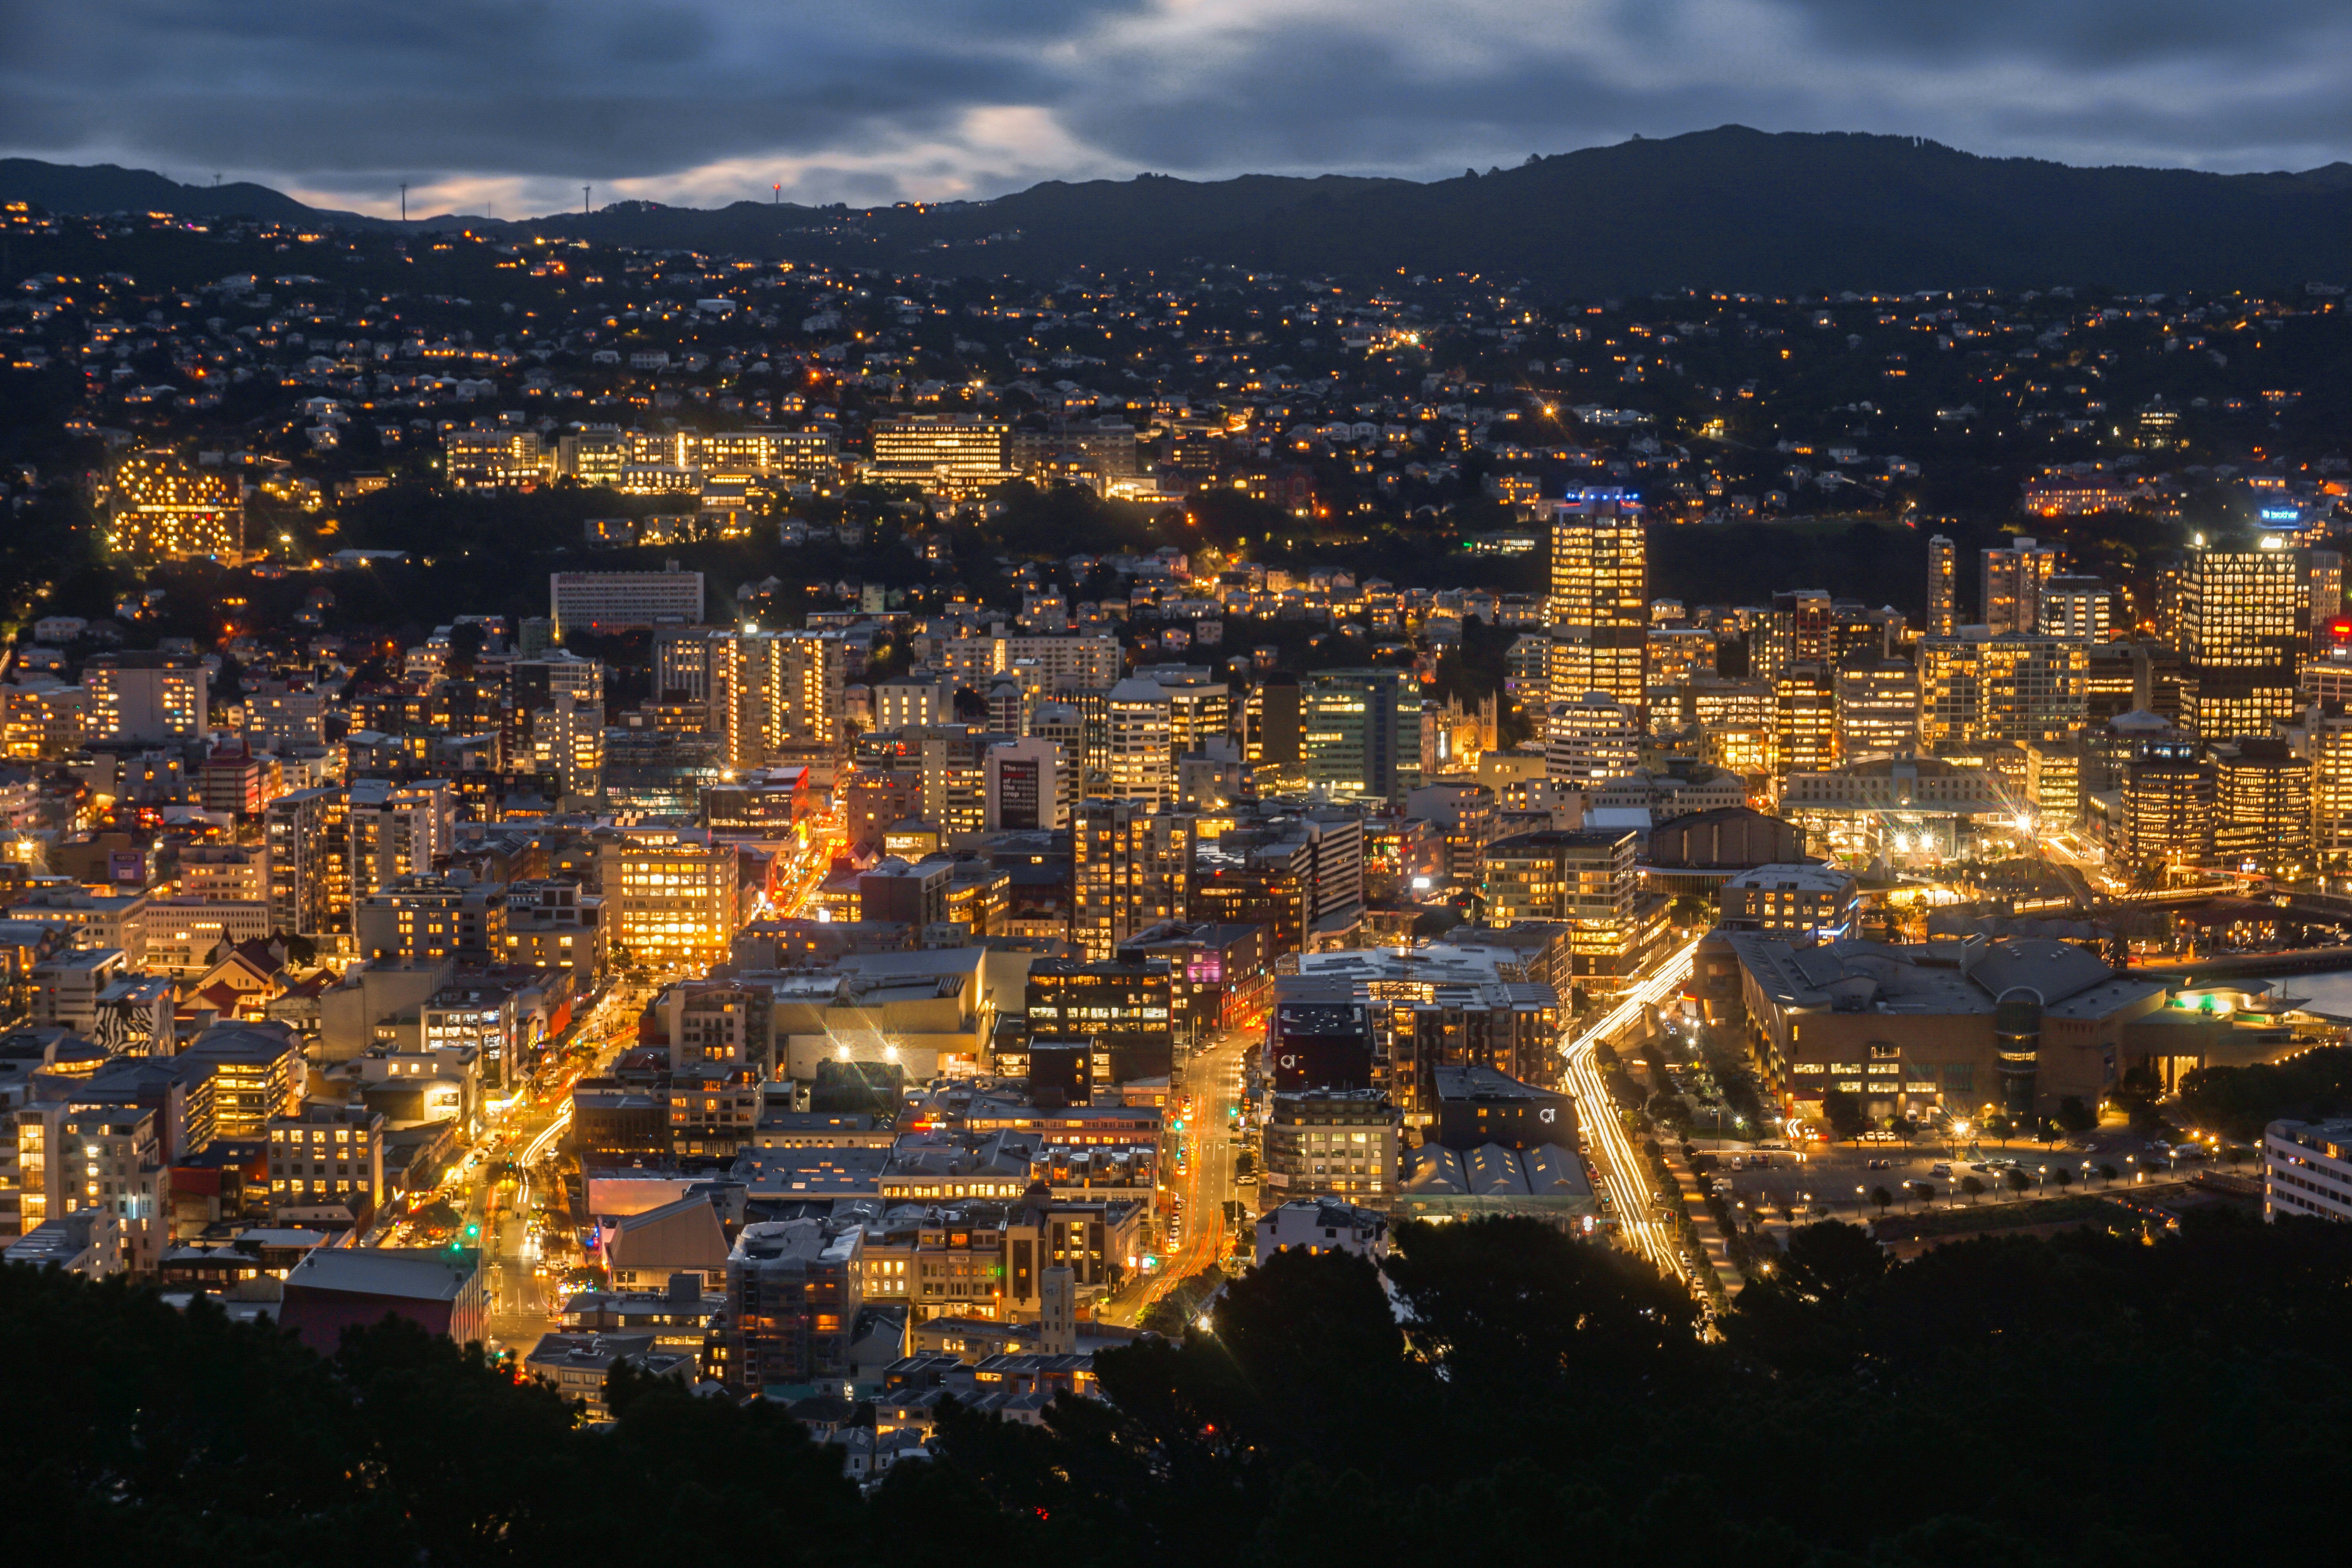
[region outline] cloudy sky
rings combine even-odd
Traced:
[[[771,193],[812,202],[992,195],[1050,177],[1339,171],[1428,177],[1574,148],[1739,122],[1768,130],[1857,130],[1922,135],[1980,153],[2229,169],[2304,168],[2352,155],[2352,5],[2336,0],[0,0],[0,153],[71,162],[118,161],[191,180],[252,177],[331,205],[389,213],[407,180],[413,213],[451,208],[513,216],[629,196],[704,205]]]

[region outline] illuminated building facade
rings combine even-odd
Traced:
[[[1097,963],[1113,958],[1119,944],[1138,932],[1165,921],[1187,919],[1192,833],[1189,820],[1133,801],[1090,798],[1081,802],[1072,818],[1072,908],[1070,941],[1085,959]]]
[[[908,482],[936,488],[950,495],[972,494],[1018,476],[1008,468],[1009,426],[1003,421],[972,415],[906,416],[875,421],[872,427],[872,462],[867,472],[877,482]]]
[[[2038,628],[2042,586],[2059,570],[2063,554],[2053,547],[2042,547],[2032,537],[2017,536],[2011,546],[1985,549],[1980,557],[1980,620],[1994,635],[2031,633]]]
[[[2214,839],[2215,769],[2201,742],[2168,739],[2143,743],[2124,770],[2120,851],[2124,863],[2134,869],[2201,864],[2211,855]]]
[[[1373,668],[1319,669],[1306,677],[1300,686],[1301,761],[1309,787],[1327,791],[1332,798],[1387,801],[1400,805],[1420,781],[1421,700],[1418,689],[1406,671]]]
[[[557,453],[547,447],[539,433],[532,429],[453,430],[444,440],[444,479],[455,488],[507,488],[530,486],[552,480],[558,469]]]
[[[1928,584],[1926,636],[1948,637],[1956,633],[1958,626],[1956,549],[1953,540],[1938,534],[1928,541]]]
[[[2215,746],[2214,854],[2221,865],[2231,869],[2262,871],[2276,876],[2299,877],[2310,868],[2313,852],[2313,770],[2308,761],[2294,754],[2284,739],[2251,736]]]
[[[2051,577],[2040,586],[2035,630],[2046,637],[2075,638],[2095,643],[2105,643],[2112,637],[2113,593],[2103,580],[2085,576],[2064,574]]]
[[[1553,647],[1549,670],[1553,701],[1573,701],[1588,692],[1601,691],[1640,715],[1644,711],[1648,591],[1643,522],[1638,500],[1623,490],[1591,489],[1555,504],[1551,538],[1551,615]]]
[[[150,451],[131,455],[115,465],[107,484],[107,546],[110,555],[146,560],[227,559],[243,550],[244,512],[241,486],[235,479],[202,470],[172,453]]]
[[[1108,700],[1108,792],[1113,798],[1156,806],[1172,803],[1173,770],[1172,705],[1168,691],[1156,683],[1139,676],[1122,680],[1110,689]]]
[[[2088,656],[2082,641],[2019,635],[1985,635],[1972,626],[1951,638],[1927,637],[1920,643],[1920,744],[1929,750],[2063,737],[2079,731],[2085,721]]]
[[[843,737],[847,646],[836,632],[744,632],[722,639],[712,655],[713,666],[706,679],[714,693],[723,690],[729,764],[739,769],[761,767],[788,746],[802,742],[831,745]]]
[[[1803,663],[1784,670],[1775,680],[1775,702],[1773,769],[1776,784],[1795,772],[1817,772],[1834,765],[1837,759],[1837,710],[1835,685],[1829,667],[1820,663]]]
[[[1643,731],[1635,710],[1597,690],[1572,700],[1552,702],[1547,713],[1545,752],[1546,777],[1568,784],[1589,784],[1628,774],[1638,765]]]
[[[1916,750],[1919,742],[1919,683],[1917,668],[1908,663],[1889,660],[1859,668],[1839,671],[1835,678],[1835,717],[1838,755],[1848,759],[1904,754]]]
[[[731,846],[697,841],[688,835],[671,838],[640,836],[606,844],[600,854],[610,941],[616,960],[666,973],[698,972],[727,960],[738,920],[740,896],[738,855]]]
[[[2306,564],[2300,552],[2284,548],[2249,551],[2202,550],[2192,552],[2180,585],[2181,647],[2184,658],[2180,722],[2183,728],[2210,741],[2268,734],[2272,721],[2292,719],[2298,708],[2297,686],[2310,635]]]

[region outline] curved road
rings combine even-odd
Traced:
[[[1579,1103],[1579,1119],[1602,1186],[1610,1199],[1621,1234],[1629,1245],[1671,1278],[1688,1281],[1690,1269],[1673,1237],[1657,1218],[1650,1172],[1623,1125],[1595,1058],[1597,1047],[1640,1019],[1646,1009],[1674,994],[1692,973],[1696,938],[1672,953],[1607,1014],[1563,1046],[1565,1087]]]

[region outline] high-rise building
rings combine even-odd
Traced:
[[[1954,634],[1958,627],[1956,545],[1950,538],[1938,534],[1928,541],[1928,578],[1926,635],[1946,637]]]
[[[1902,661],[1891,660],[1838,672],[1835,683],[1837,752],[1848,760],[1916,752],[1919,742],[1919,681],[1916,668]]]
[[[2037,628],[2042,585],[2058,572],[2063,553],[2054,547],[2042,547],[2034,538],[2020,535],[2010,546],[1988,548],[1980,552],[1980,620],[1995,634],[2032,632]]]
[[[1231,729],[1231,692],[1225,683],[1213,679],[1210,670],[1196,667],[1164,665],[1139,668],[1137,675],[1153,681],[1166,692],[1170,702],[1171,748],[1176,757],[1204,750],[1212,742],[1228,739]]]
[[[1800,664],[1831,665],[1835,661],[1837,620],[1834,600],[1825,589],[1804,589],[1775,593],[1771,613],[1771,635],[1777,646],[1772,668],[1778,673]]]
[[[2249,736],[2214,747],[2214,856],[2224,867],[2235,870],[2259,870],[2276,876],[2299,876],[2310,869],[2313,849],[2313,769],[2308,760],[2294,755],[2285,740],[2266,736]]]
[[[2212,852],[2214,828],[2215,770],[2202,744],[2193,740],[2169,739],[2144,742],[2124,769],[2120,852],[2125,867],[2147,871],[2168,866],[2201,864]]]
[[[1192,829],[1189,819],[1135,800],[1090,798],[1081,801],[1072,819],[1072,910],[1070,940],[1087,961],[1101,962],[1114,958],[1117,947],[1135,933],[1162,921],[1186,919],[1192,859]]]
[[[1644,712],[1647,602],[1646,547],[1641,509],[1633,495],[1621,489],[1587,489],[1555,504],[1552,528],[1550,612],[1554,648],[1549,668],[1553,701],[1572,701],[1593,690],[1605,693],[1640,715]]]
[[[1407,671],[1375,668],[1344,668],[1312,671],[1300,687],[1301,758],[1308,786],[1326,790],[1333,798],[1386,801],[1400,805],[1420,780],[1420,693]]]
[[[84,667],[83,688],[87,694],[86,737],[91,742],[163,744],[204,738],[209,728],[209,672],[194,658],[143,652],[95,655]]]
[[[349,906],[345,796],[339,788],[320,787],[291,792],[267,803],[263,816],[267,859],[266,888],[272,930],[281,934],[308,936],[333,930],[339,901],[345,911]]]
[[[2310,639],[2307,564],[2300,552],[2284,548],[2249,551],[2193,551],[2181,582],[2182,728],[2209,741],[2267,734],[2273,721],[2291,719],[2297,710],[2301,665]]]
[[[2039,589],[2036,632],[2046,637],[2075,638],[2094,643],[2105,643],[2112,636],[2113,593],[2103,580],[2082,575],[2060,574],[2049,578]]]
[[[2352,718],[2340,704],[2325,704],[2307,709],[2298,726],[2287,731],[2310,767],[2313,817],[2313,850],[2317,866],[2326,873],[2339,875],[2352,868]]]
[[[1790,773],[1820,772],[1835,764],[1837,758],[1837,703],[1832,672],[1825,664],[1808,662],[1791,666],[1775,679],[1774,772],[1776,782],[1784,781]]]
[[[741,632],[725,639],[711,679],[723,688],[728,760],[737,769],[762,766],[787,746],[798,743],[835,744],[842,739],[848,647],[835,631]]]
[[[2062,737],[2081,730],[2086,710],[2087,645],[2076,640],[2018,635],[1984,635],[1979,627],[1968,627],[1953,637],[1927,637],[1920,643],[1920,744],[1929,750]]]
[[[1597,690],[1572,700],[1552,702],[1547,712],[1545,752],[1547,778],[1564,784],[1581,786],[1628,774],[1639,764],[1643,729],[1633,709]]]
[[[1067,794],[1072,776],[1061,743],[1034,736],[1015,740],[995,740],[988,748],[984,763],[985,826],[990,830],[1052,829],[1065,826],[1071,803]]]
[[[1107,715],[1108,795],[1115,799],[1138,802],[1153,806],[1173,803],[1174,753],[1172,740],[1172,704],[1167,689],[1139,675],[1118,682],[1108,692]]]
[[[928,728],[920,731],[920,770],[923,792],[923,819],[949,837],[984,830],[987,817],[987,756],[993,744],[1012,737],[992,735],[967,726],[945,725]]]
[[[117,463],[109,478],[105,497],[108,517],[106,542],[109,554],[148,560],[183,560],[198,557],[228,558],[243,551],[243,500],[240,481],[215,472],[208,473],[169,452],[136,452]]]

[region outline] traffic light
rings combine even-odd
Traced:
[[[468,1240],[478,1238],[480,1232],[480,1227],[478,1224],[469,1222],[466,1226],[466,1235]]]

